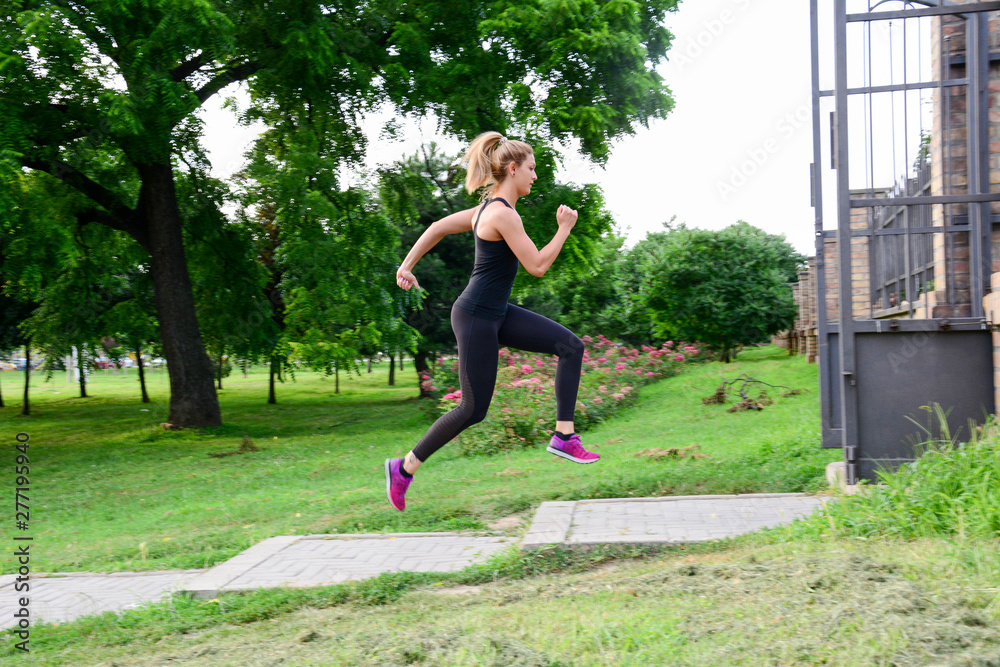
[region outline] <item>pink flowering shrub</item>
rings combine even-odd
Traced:
[[[494,393],[486,419],[462,432],[456,439],[464,455],[490,454],[547,443],[555,427],[556,407],[554,384],[558,357],[543,358],[503,347],[499,353],[497,378]],[[575,431],[581,432],[613,415],[636,400],[638,387],[679,373],[684,366],[708,360],[696,345],[675,344],[670,340],[659,348],[643,345],[640,350],[619,344],[599,335],[595,339],[584,335],[585,351],[574,419]],[[457,407],[461,400],[457,359],[447,359],[436,362],[433,378],[421,379],[446,393],[436,402],[434,418]]]

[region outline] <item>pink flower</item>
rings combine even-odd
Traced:
[[[640,374],[642,373],[641,369],[636,369],[635,372],[636,374]]]
[[[621,393],[613,393],[612,396],[614,400],[619,401],[623,400],[625,394]]]
[[[533,369],[530,365],[526,364],[522,364],[521,369],[522,373],[526,374],[530,373],[534,370]]]
[[[426,374],[421,374],[421,379],[424,380],[428,380],[430,376]]]
[[[601,385],[598,387],[598,391],[603,394],[607,394],[607,386],[605,385]]]
[[[682,354],[678,353],[672,358],[676,361],[683,361],[686,359],[685,358]]]
[[[511,411],[511,408],[507,407],[501,409],[501,412],[508,413],[512,412]]]
[[[611,371],[611,369],[607,368],[602,368],[601,371],[606,374],[610,373]]]
[[[699,350],[694,348],[692,348],[688,350],[688,351],[690,355],[695,355],[699,353]]]
[[[598,359],[599,364],[600,363],[606,363],[607,361],[607,359],[603,357],[602,357]]]
[[[540,369],[544,367],[544,362],[540,359],[536,359],[534,363],[536,368]]]
[[[592,402],[595,405],[599,405],[603,403],[603,398],[599,396],[593,399]]]
[[[625,368],[625,364],[624,363],[620,363],[616,365],[615,368],[616,371],[620,371],[624,369]]]
[[[461,400],[461,390],[457,390],[453,392],[446,394],[442,399],[449,400]]]
[[[664,347],[670,347],[673,345],[673,341],[667,341],[664,343]]]
[[[581,338],[583,342],[588,344],[594,341],[593,340],[589,335],[586,335]]]
[[[501,348],[499,351],[499,357],[503,358],[509,356],[510,353],[507,348]]]
[[[630,386],[626,386],[622,388],[623,393],[627,394],[631,392],[633,389],[634,388]]]
[[[655,374],[651,371],[650,371],[646,373],[647,378],[648,377],[653,377],[654,375]]]

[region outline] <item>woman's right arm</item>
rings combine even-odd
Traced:
[[[536,277],[542,277],[555,261],[577,220],[578,212],[562,204],[557,211],[558,230],[550,242],[539,250],[525,232],[520,217],[512,210],[499,210],[493,220],[501,235],[520,262],[530,274]]]
[[[396,281],[399,286],[408,290],[412,284],[419,289],[419,285],[412,273],[413,268],[420,258],[438,243],[445,235],[472,230],[473,214],[479,207],[473,207],[447,216],[431,224],[417,240],[397,270]]]

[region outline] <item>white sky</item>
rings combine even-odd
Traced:
[[[685,0],[665,24],[676,37],[667,62],[658,69],[673,93],[676,105],[669,117],[616,142],[603,171],[579,156],[568,156],[559,180],[599,184],[604,191],[607,206],[632,245],[673,216],[693,227],[720,229],[741,219],[772,234],[783,234],[798,252],[813,255],[815,214],[810,203],[809,165],[813,161],[810,80],[809,3],[805,0],[778,3],[755,0]],[[908,145],[911,164],[919,136],[919,99],[910,93],[909,141],[902,140],[902,93],[898,94],[893,118],[888,95],[874,96],[873,112],[876,128],[875,185],[887,185],[903,172],[903,145]],[[238,127],[230,113],[221,109],[222,97],[214,96],[203,110],[208,126],[206,141],[216,176],[226,177],[243,165],[242,155],[260,129]],[[379,130],[386,117],[370,119],[368,166],[392,162],[432,139],[454,154],[465,148],[462,143],[435,133],[433,120],[409,123],[402,141],[379,140]],[[852,109],[852,187],[862,187],[873,178],[865,173],[865,106],[858,97]],[[900,82],[902,23],[891,28],[881,21],[872,32],[873,53],[887,55],[889,33],[895,36],[896,69],[891,80]],[[835,227],[832,170],[823,176],[827,229]],[[833,101],[827,97],[821,119],[824,167],[829,167],[829,114]],[[861,85],[865,67],[860,57],[851,56],[851,85]],[[863,36],[859,26],[851,25],[852,54],[862,53]],[[821,30],[829,29],[832,2],[820,2]],[[916,54],[917,20],[908,21],[909,53]],[[929,19],[920,20],[924,53],[929,42]],[[874,84],[889,83],[888,70],[873,71]],[[896,156],[889,153],[890,127],[897,127]],[[865,0],[851,0],[849,11],[863,10]],[[929,57],[922,60],[923,79],[929,79]],[[820,83],[832,88],[832,68]],[[916,81],[914,64],[907,80]],[[892,123],[881,133],[878,122]],[[240,95],[234,86],[223,93]],[[894,2],[879,9],[899,9]],[[820,63],[829,69],[831,58]]]

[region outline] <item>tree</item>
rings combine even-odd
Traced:
[[[363,4],[298,0],[244,0],[222,3],[187,0],[119,0],[9,0],[0,11],[0,145],[3,160],[49,174],[81,199],[73,212],[78,225],[100,224],[126,232],[149,253],[162,343],[170,374],[170,422],[179,426],[214,426],[222,422],[211,366],[199,331],[175,176],[175,160],[186,151],[196,148],[202,129],[195,113],[204,102],[232,82],[248,81],[256,110],[296,108],[310,99],[309,111],[340,126],[341,154],[358,159],[365,145],[358,121],[365,112],[389,104],[403,114],[436,113],[444,131],[467,138],[485,128],[556,140],[579,139],[583,151],[600,162],[606,159],[612,139],[669,112],[673,101],[655,67],[665,56],[672,37],[662,25],[666,12],[676,10],[677,0],[647,0],[643,3],[540,0],[531,3],[375,0]],[[0,188],[15,188],[22,171],[2,168]]]
[[[187,170],[177,175],[178,190],[182,204],[182,216],[187,223],[184,228],[185,245],[189,250],[189,263],[199,327],[212,363],[219,389],[230,365],[227,358],[239,357],[256,359],[273,347],[276,331],[271,320],[271,309],[265,290],[268,274],[266,268],[257,260],[254,235],[260,224],[248,224],[244,218],[232,223],[227,221],[221,209],[230,194],[224,183],[208,176],[210,165],[202,155],[185,159]]]
[[[359,354],[380,350],[385,333],[390,332],[392,344],[401,349],[411,344],[416,332],[400,325],[404,302],[413,303],[417,297],[394,288],[397,233],[376,202],[373,192],[354,186],[342,191],[339,176],[345,163],[337,148],[340,128],[325,117],[316,117],[309,101],[294,115],[287,110],[274,113],[284,118],[260,137],[251,153],[251,163],[241,176],[242,220],[256,219],[264,224],[255,236],[258,261],[267,273],[266,288],[280,334],[271,351],[272,361],[283,361],[293,351],[309,368],[336,375],[335,391],[339,392],[339,371],[357,372],[355,360]],[[275,401],[273,388],[268,402]]]
[[[24,175],[13,182],[15,187],[0,189],[0,199],[6,204],[0,217],[0,280],[5,298],[3,320],[3,346],[9,350],[11,346],[24,346],[26,358],[30,359],[31,345],[41,342],[34,331],[39,314],[44,306],[44,295],[52,283],[57,280],[68,256],[73,256],[76,242],[72,237],[72,230],[58,224],[65,216],[66,202],[53,197],[47,182],[32,175]],[[29,391],[30,385],[30,362],[26,365],[22,415],[30,415]],[[6,154],[0,154],[0,173],[7,172],[12,168]],[[69,310],[74,314],[86,312],[86,305],[78,302]]]
[[[792,325],[796,311],[791,289],[805,257],[796,252],[781,236],[772,235],[741,221],[720,231],[690,229],[682,224],[668,233],[663,246],[650,260],[645,288],[646,302],[662,334],[688,341],[698,341],[721,353],[722,361],[729,363],[740,346],[763,341],[769,336]]]
[[[27,345],[28,341],[21,330],[20,325],[38,305],[33,303],[24,303],[9,297],[0,290],[0,356],[7,356],[15,350]],[[0,392],[0,408],[6,407]],[[27,384],[25,389],[27,393]]]

